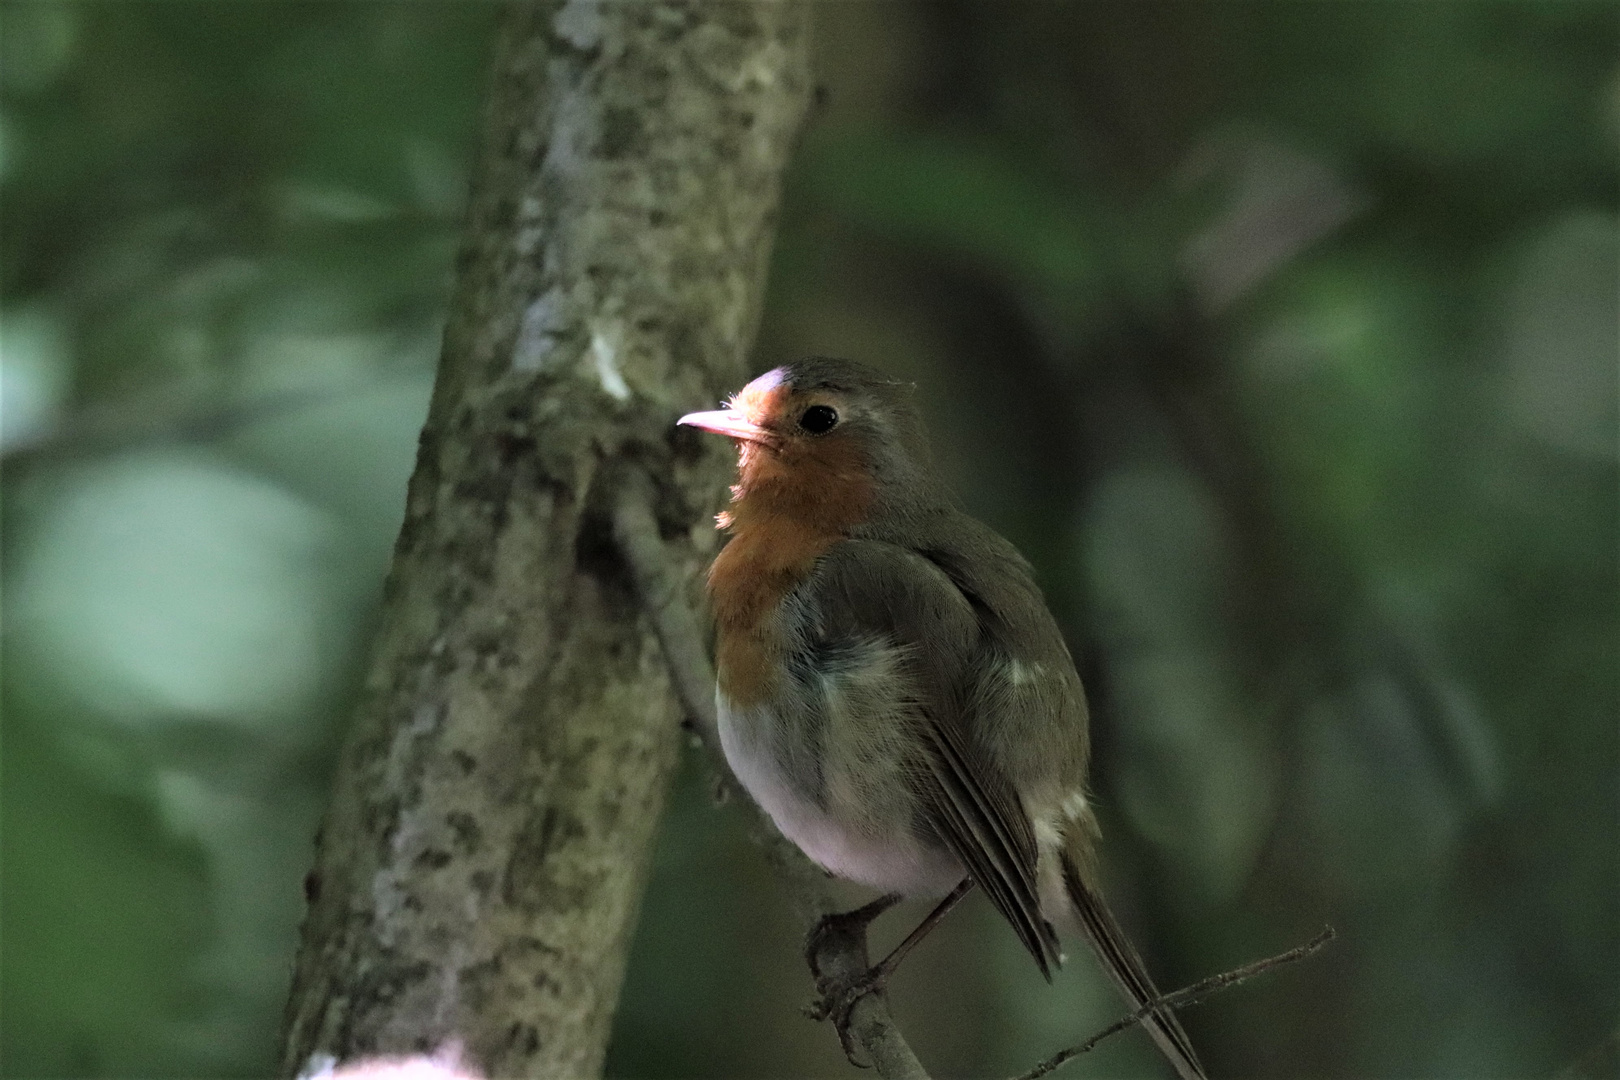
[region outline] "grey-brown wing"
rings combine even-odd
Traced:
[[[919,690],[918,756],[924,768],[907,782],[919,783],[929,824],[1003,915],[1048,978],[1060,957],[1054,929],[1041,914],[1036,879],[1037,850],[1032,826],[1014,789],[1002,773],[972,741],[961,716],[985,643],[974,607],[938,567],[911,551],[876,541],[851,540],[836,545],[821,560],[806,589],[818,632],[830,641],[879,635],[901,649]]]

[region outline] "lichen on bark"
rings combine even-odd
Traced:
[[[723,485],[727,453],[673,428],[673,418],[740,384],[759,309],[780,178],[809,95],[807,14],[800,4],[729,1],[577,3],[515,5],[504,18],[443,352],[366,680],[309,880],[310,905],[287,1012],[283,1072],[296,1075],[315,1061],[460,1049],[465,1066],[489,1076],[584,1076],[599,1073],[659,812],[677,751],[680,714],[663,661],[612,541],[613,486],[627,468],[652,477],[659,523],[671,556],[691,576],[708,555],[702,522]]]

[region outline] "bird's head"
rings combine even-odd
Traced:
[[[736,442],[739,453],[738,483],[733,489],[734,513],[722,516],[722,526],[750,511],[791,514],[811,525],[846,529],[895,503],[908,504],[920,495],[936,496],[932,462],[911,395],[912,386],[854,361],[816,358],[784,365],[759,376],[734,395],[723,409],[684,415],[677,423],[728,436]]]

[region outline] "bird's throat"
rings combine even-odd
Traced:
[[[728,521],[731,538],[710,568],[708,588],[716,623],[717,674],[722,692],[742,708],[767,700],[774,692],[782,645],[778,625],[779,607],[812,571],[818,558],[867,516],[873,496],[873,483],[850,446],[818,445],[814,454],[783,455],[752,445],[742,456]]]

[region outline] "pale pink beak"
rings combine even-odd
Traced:
[[[742,413],[732,409],[717,410],[691,413],[681,417],[676,423],[723,435],[736,439],[754,442],[767,442],[770,438],[769,432],[748,420]]]

